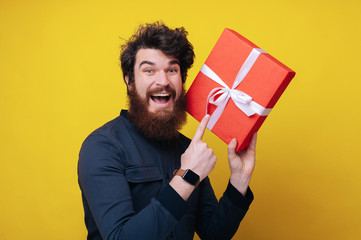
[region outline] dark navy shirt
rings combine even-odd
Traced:
[[[79,156],[78,170],[79,184],[81,189],[85,215],[85,222],[88,232],[88,240],[113,239],[155,240],[166,239],[176,239],[189,240],[193,239],[195,231],[203,239],[231,239],[247,211],[249,206],[253,199],[253,194],[249,188],[245,197],[229,183],[225,192],[218,204],[208,177],[203,180],[193,192],[187,201],[183,200],[169,184],[174,170],[180,167],[181,156],[188,147],[190,140],[181,134],[169,141],[160,141],[147,138],[142,135],[127,118],[127,111],[122,110],[120,116],[91,133],[83,143]]]

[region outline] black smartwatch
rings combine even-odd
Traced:
[[[189,169],[185,170],[181,169],[176,169],[173,174],[174,176],[177,175],[181,176],[183,179],[192,185],[195,185],[193,186],[197,187],[200,181],[200,179],[199,175],[194,172],[193,171]]]

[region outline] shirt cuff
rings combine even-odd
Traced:
[[[179,222],[180,219],[190,207],[189,205],[168,183],[159,193],[155,198],[176,218]]]
[[[250,188],[248,187],[247,191],[245,196],[241,193],[229,182],[227,188],[225,192],[228,196],[231,202],[236,205],[242,208],[248,209],[250,205],[254,198],[253,194]]]

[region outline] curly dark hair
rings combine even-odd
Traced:
[[[192,44],[188,41],[187,36],[188,32],[183,27],[179,28],[171,29],[161,22],[156,22],[154,23],[149,23],[144,25],[140,25],[135,33],[125,44],[121,46],[121,52],[120,56],[121,66],[123,73],[124,80],[125,80],[125,76],[129,74],[129,83],[134,82],[134,67],[136,55],[139,49],[149,48],[161,50],[165,55],[173,57],[179,60],[182,79],[183,84],[186,79],[188,69],[192,66],[194,59],[194,53]]]

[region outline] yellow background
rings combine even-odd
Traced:
[[[120,109],[126,107],[126,94],[118,62],[119,46],[131,35],[138,24],[161,19],[171,27],[184,26],[188,31],[197,56],[186,85],[190,85],[225,26],[236,30],[295,71],[295,77],[259,131],[256,168],[251,184],[256,198],[234,239],[361,239],[361,209],[360,104],[361,76],[360,72],[361,38],[360,1],[311,0],[299,1],[276,0],[250,1],[125,1],[65,0],[61,1],[33,0],[0,0],[0,195],[0,239],[7,240],[29,239],[86,239],[80,191],[77,184],[77,156],[82,141],[93,130],[119,114]],[[213,148],[218,158],[215,170],[210,175],[218,198],[223,192],[229,177],[225,144],[207,130],[204,140]],[[188,123],[181,132],[193,137],[197,122],[189,116]]]

